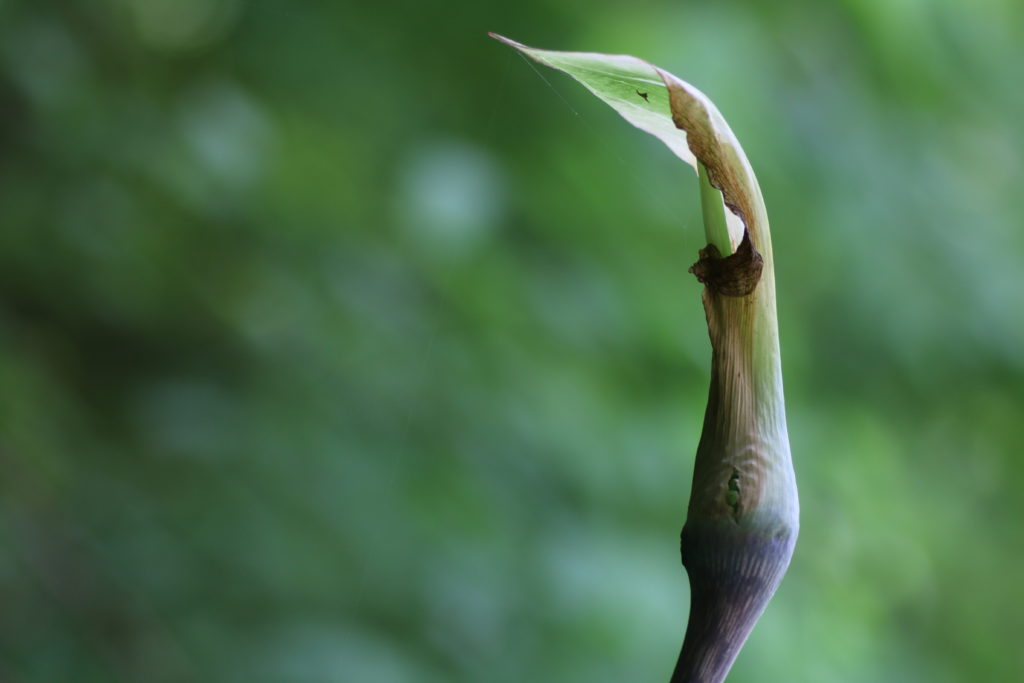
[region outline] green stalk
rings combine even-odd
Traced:
[[[770,246],[761,246],[769,253],[760,280],[750,294],[735,296],[723,293],[723,282],[706,281],[703,297],[712,349],[712,371],[704,425],[696,456],[688,515],[681,536],[681,555],[691,583],[691,606],[687,633],[671,683],[717,683],[723,680],[749,634],[779,584],[791,558],[798,527],[798,506],[786,427],[774,295],[774,281],[770,261]],[[694,270],[727,260],[704,251]],[[743,245],[730,259],[747,252]],[[752,246],[748,231],[743,244]]]
[[[715,245],[721,255],[727,256],[733,252],[730,241],[724,206],[721,193],[710,184],[707,168],[703,163],[698,162],[697,165],[703,221],[706,239],[709,244]]]
[[[706,233],[708,243],[691,270],[705,286],[702,296],[712,349],[712,366],[708,402],[696,458],[688,514],[681,536],[681,555],[691,583],[691,609],[686,635],[671,683],[717,683],[723,681],[744,642],[780,583],[791,558],[798,531],[799,506],[786,425],[776,307],[773,258],[768,221],[759,186],[737,142],[732,145],[733,155],[723,154],[712,142],[703,121],[715,121],[695,110],[696,97],[667,78],[675,124],[686,132],[698,161]],[[746,229],[735,253],[723,257],[721,246],[725,204],[741,218]]]

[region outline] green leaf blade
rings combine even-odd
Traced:
[[[696,160],[687,143],[685,132],[678,129],[672,119],[669,98],[669,91],[658,70],[646,61],[632,56],[595,53],[551,51],[533,48],[491,32],[491,36],[507,44],[541,64],[567,73],[607,104],[634,126],[658,138],[678,157],[696,169]]]
[[[738,141],[722,115],[708,97],[689,83],[637,57],[598,53],[553,51],[534,48],[491,32],[492,37],[511,46],[535,61],[570,75],[634,126],[658,138],[678,157],[697,171],[702,163],[707,169],[707,181],[721,196],[723,204],[730,209],[724,212],[728,242],[723,237],[720,212],[709,209],[704,182],[702,188],[706,232],[709,242],[715,243],[722,255],[734,252],[742,239],[745,228],[750,232],[752,241],[765,258],[766,271],[771,272],[771,250],[767,216],[762,196],[751,166]]]

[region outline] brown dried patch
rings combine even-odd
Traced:
[[[711,243],[699,251],[700,259],[688,270],[693,274],[714,293],[735,297],[745,296],[754,291],[761,277],[763,269],[763,257],[754,249],[747,229],[736,252],[724,259],[716,246]]]

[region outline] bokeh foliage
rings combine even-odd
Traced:
[[[542,47],[637,54],[685,78],[715,99],[756,167],[772,220],[791,437],[804,514],[793,568],[733,670],[732,681],[1011,681],[1024,671],[1022,496],[1024,425],[1024,195],[1022,191],[1024,6],[1015,0],[706,2],[304,3],[234,0],[0,2],[0,680],[16,683],[128,681],[667,681],[685,623],[687,592],[677,548],[706,391],[709,353],[696,282],[685,272],[703,241],[694,174],[567,79],[533,70],[484,34],[493,29]]]

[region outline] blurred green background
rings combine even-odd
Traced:
[[[1018,0],[705,2],[284,2],[233,0],[2,1],[0,18],[0,682],[607,682],[668,680],[683,633],[689,592],[677,552],[707,388],[709,351],[697,283],[686,271],[704,242],[694,173],[563,75],[535,70],[484,33],[492,29],[538,47],[638,54],[691,81],[717,101],[754,162],[772,217],[791,442],[802,495],[802,534],[789,575],[736,664],[730,682],[1016,681],[1024,677],[1024,530],[1024,296],[1024,159],[1024,6]]]

